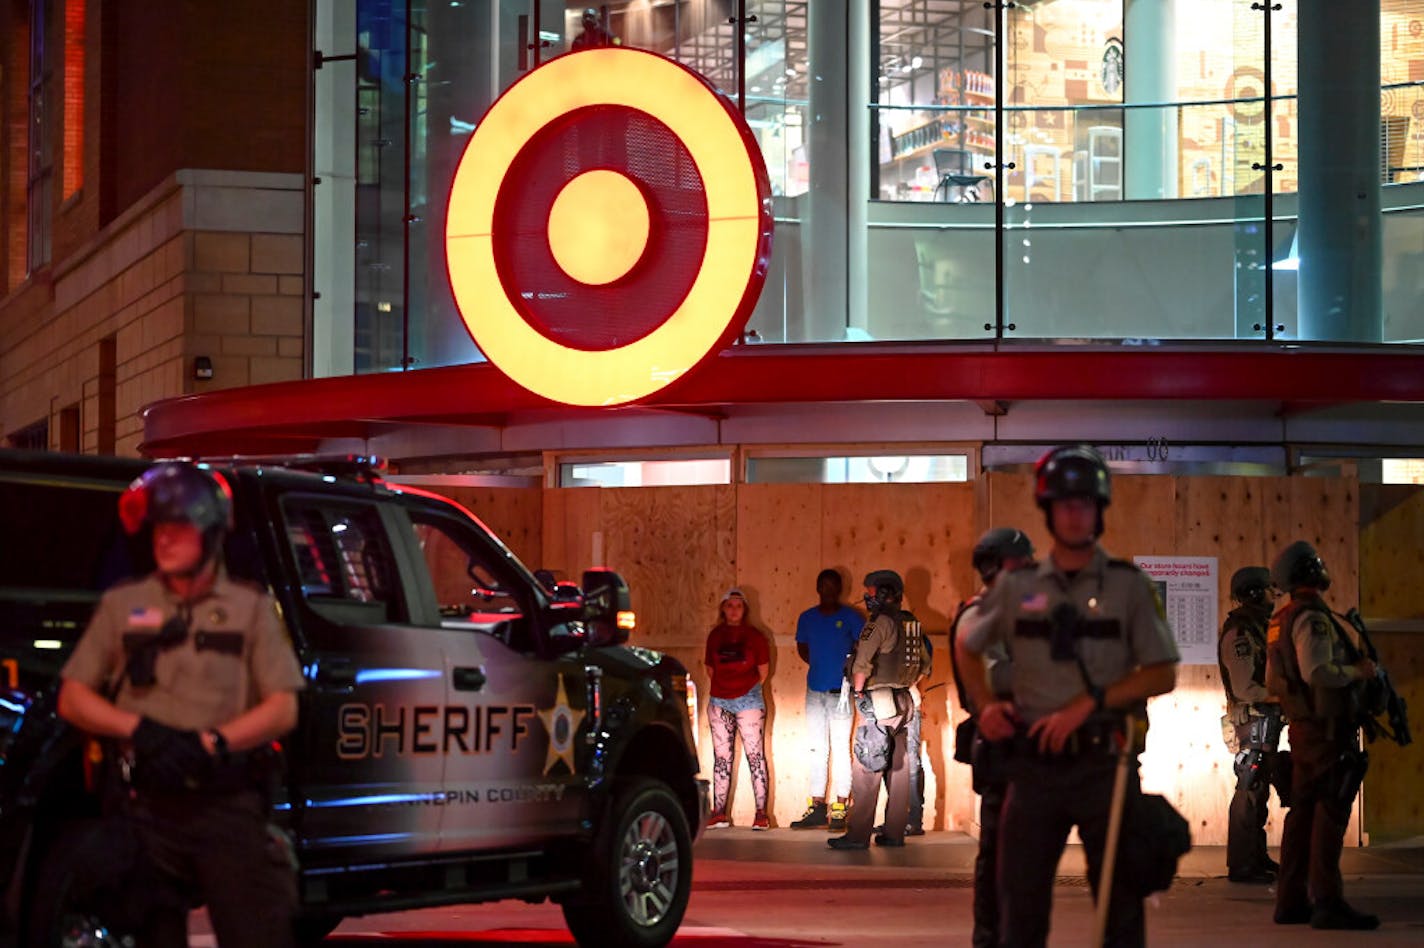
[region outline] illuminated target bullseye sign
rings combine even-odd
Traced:
[[[772,232],[768,178],[754,138],[736,109],[697,74],[652,52],[610,47],[565,55],[539,67],[510,87],[478,124],[454,175],[447,218],[446,251],[451,289],[467,328],[484,355],[519,385],[551,400],[574,405],[613,405],[634,401],[659,390],[729,343],[744,327],[764,283]]]

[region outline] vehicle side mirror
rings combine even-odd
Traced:
[[[584,597],[583,592],[576,583],[566,581],[558,581],[553,590],[551,598],[554,605],[582,605]]]
[[[627,584],[617,572],[605,568],[585,570],[582,579],[583,617],[589,631],[589,642],[596,647],[625,643],[636,624],[635,616],[631,608],[631,596]]]

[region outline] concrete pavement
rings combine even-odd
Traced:
[[[972,928],[972,865],[978,844],[962,833],[938,832],[910,839],[905,849],[838,852],[827,849],[825,832],[731,828],[709,832],[697,846],[692,900],[673,948],[818,948],[832,946],[919,948],[968,945]],[[1385,922],[1379,931],[1368,933],[1318,932],[1302,926],[1279,926],[1272,923],[1273,887],[1226,882],[1224,847],[1197,847],[1184,857],[1174,886],[1148,901],[1148,942],[1155,946],[1291,948],[1424,945],[1424,839],[1401,845],[1346,849],[1343,864],[1348,898],[1360,909],[1378,913]],[[328,941],[329,945],[436,946],[469,945],[567,946],[571,943],[557,906],[504,902],[348,919]],[[1060,865],[1050,946],[1088,945],[1093,917],[1080,847],[1069,846]],[[195,948],[212,944],[210,935],[193,938]]]

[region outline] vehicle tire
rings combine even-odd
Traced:
[[[683,810],[671,790],[659,780],[641,779],[630,783],[619,792],[591,850],[582,893],[564,904],[562,913],[578,945],[617,948],[661,948],[671,940],[681,922],[689,900],[692,876],[692,839]]]
[[[110,843],[109,828],[102,820],[91,819],[71,822],[63,826],[36,855],[32,865],[37,867],[28,904],[23,911],[20,944],[29,948],[119,948],[123,936],[130,933],[121,930],[110,911],[115,905],[113,898],[88,900],[81,897],[82,878],[92,875],[97,854]]]
[[[321,944],[329,934],[335,930],[343,920],[341,916],[299,916],[293,924],[294,934],[298,945],[307,948]]]

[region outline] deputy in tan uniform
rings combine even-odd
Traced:
[[[981,797],[979,810],[980,836],[974,871],[973,929],[972,948],[991,948],[999,944],[999,910],[997,890],[998,836],[1007,783],[1002,751],[978,735],[974,722],[975,706],[966,689],[957,662],[953,662],[953,652],[961,630],[971,628],[978,619],[980,605],[999,577],[1033,564],[1033,545],[1027,536],[1019,529],[1004,527],[988,530],[972,550],[972,565],[981,578],[981,588],[960,606],[949,632],[953,676],[960,705],[971,716],[956,729],[955,759],[972,767],[972,789]],[[987,667],[990,691],[999,700],[1012,700],[1012,670],[1005,647],[1000,642],[982,657]]]
[[[1111,498],[1109,474],[1099,454],[1084,445],[1050,450],[1036,466],[1035,498],[1046,517],[1053,542],[1049,557],[1037,566],[1000,576],[981,604],[979,621],[957,637],[956,659],[982,735],[990,741],[1013,741],[999,843],[998,884],[1002,946],[1043,946],[1048,938],[1056,866],[1072,826],[1078,826],[1095,895],[1104,854],[1117,759],[1127,712],[1144,720],[1146,699],[1173,689],[1179,654],[1152,581],[1132,563],[1110,558],[1096,543],[1104,528],[1103,513]],[[1109,897],[1106,944],[1117,946],[1145,944],[1143,896],[1127,873],[1115,873]],[[1007,647],[1013,670],[1011,701],[992,694],[983,655],[1001,642]],[[1128,805],[1141,791],[1135,766],[1127,782]]]
[[[145,578],[118,586],[106,593],[63,671],[58,707],[61,717],[95,736],[119,741],[127,783],[122,795],[167,897],[137,892],[154,905],[136,940],[145,948],[187,945],[187,904],[205,903],[221,948],[278,948],[292,944],[296,889],[291,849],[267,828],[268,805],[256,767],[271,741],[293,729],[303,677],[286,631],[266,591],[228,578],[221,567],[222,542],[231,522],[231,502],[224,483],[192,465],[165,462],[147,470],[120,498],[120,518],[131,535],[151,527],[156,572]]]
[[[867,575],[864,582],[868,619],[852,658],[850,679],[861,720],[852,757],[852,806],[846,834],[827,840],[832,849],[867,849],[872,832],[881,776],[888,771],[888,790],[883,831],[874,838],[878,846],[903,847],[909,809],[908,723],[916,708],[909,687],[926,671],[920,626],[914,615],[901,610],[904,588],[900,574],[890,570],[877,570]]]
[[[1289,766],[1289,756],[1282,757],[1277,747],[1284,722],[1278,701],[1267,693],[1265,682],[1267,624],[1271,616],[1274,590],[1269,569],[1261,565],[1239,568],[1230,579],[1230,595],[1237,604],[1224,623],[1218,644],[1219,667],[1228,707],[1226,725],[1232,728],[1238,749],[1233,762],[1237,779],[1228,812],[1227,868],[1229,881],[1245,883],[1270,883],[1280,868],[1268,855],[1265,832],[1271,785],[1282,787],[1282,771]]]
[[[1281,552],[1271,570],[1277,587],[1290,592],[1291,601],[1273,616],[1268,630],[1267,687],[1280,698],[1288,720],[1293,760],[1292,803],[1284,823],[1275,913],[1277,924],[1309,923],[1313,928],[1367,930],[1379,927],[1378,916],[1357,911],[1344,900],[1340,858],[1351,809],[1368,765],[1368,756],[1360,749],[1358,693],[1361,685],[1376,676],[1376,664],[1362,654],[1354,639],[1337,620],[1320,595],[1332,584],[1325,565],[1311,544],[1298,540]]]

